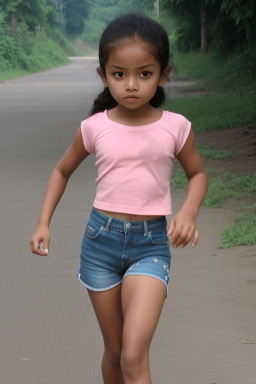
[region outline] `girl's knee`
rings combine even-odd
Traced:
[[[113,347],[111,348],[105,347],[105,350],[104,355],[108,362],[110,364],[114,366],[120,366],[121,354],[121,348],[118,347],[114,348]]]
[[[139,349],[133,348],[129,348],[131,349],[124,348],[122,351],[121,358],[120,363],[121,361],[121,366],[124,376],[132,377],[136,377],[138,376],[147,369],[148,369],[148,351],[140,351]]]

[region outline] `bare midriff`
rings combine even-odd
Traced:
[[[144,221],[156,219],[163,216],[159,215],[141,215],[129,214],[125,213],[113,212],[102,210],[97,208],[98,211],[105,215],[116,218],[121,220],[128,221]]]

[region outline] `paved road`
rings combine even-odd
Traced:
[[[0,84],[0,150],[1,192],[0,213],[1,227],[0,292],[1,304],[0,329],[0,384],[101,384],[100,359],[102,344],[100,333],[84,287],[77,280],[76,275],[79,264],[79,250],[85,222],[91,208],[95,190],[94,182],[95,174],[93,156],[86,160],[73,176],[51,224],[52,237],[49,257],[41,258],[30,253],[29,240],[35,226],[47,179],[53,167],[71,141],[81,120],[86,116],[93,98],[101,87],[95,73],[96,59],[73,60],[70,65]],[[256,384],[255,264],[255,247],[224,251],[216,250],[219,230],[231,220],[233,212],[229,210],[212,210],[202,209],[199,221],[201,236],[200,244],[194,250],[189,247],[173,252],[172,270],[169,294],[153,344],[151,357],[153,384]],[[174,210],[178,208],[184,198],[184,192],[174,191]]]

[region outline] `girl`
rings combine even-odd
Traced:
[[[157,109],[165,100],[163,88],[170,72],[168,36],[161,25],[144,16],[133,14],[116,19],[109,24],[102,35],[99,46],[99,56],[100,66],[97,71],[104,85],[104,90],[94,102],[89,118],[82,122],[71,145],[53,171],[48,184],[37,228],[31,239],[32,252],[43,256],[47,256],[50,236],[49,231],[50,219],[64,191],[69,178],[81,162],[91,153],[95,153],[98,171],[96,199],[85,232],[81,248],[81,261],[78,276],[81,282],[86,286],[102,332],[105,348],[102,363],[103,380],[105,384],[151,384],[149,365],[149,350],[167,292],[171,256],[169,242],[174,248],[183,247],[192,241],[192,247],[197,244],[199,237],[196,222],[196,217],[207,190],[207,176],[195,144],[190,122],[180,115]],[[186,173],[188,180],[187,197],[179,212],[173,218],[167,231],[165,215],[171,214],[170,180],[174,156],[178,158]],[[40,250],[40,242],[44,249]]]

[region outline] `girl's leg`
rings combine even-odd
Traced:
[[[165,298],[166,292],[166,286],[159,280],[155,278],[146,276],[138,276],[128,276],[123,280],[122,289],[122,304],[124,320],[123,333],[123,338],[121,364],[125,384],[151,384],[149,364],[149,350],[151,341],[158,323],[158,322]]]
[[[123,317],[121,303],[121,285],[104,292],[96,292],[88,290],[89,295],[95,311],[97,319],[103,335],[105,349],[102,361],[102,372],[104,384],[124,384],[123,376],[120,365],[120,361],[122,345]]]

